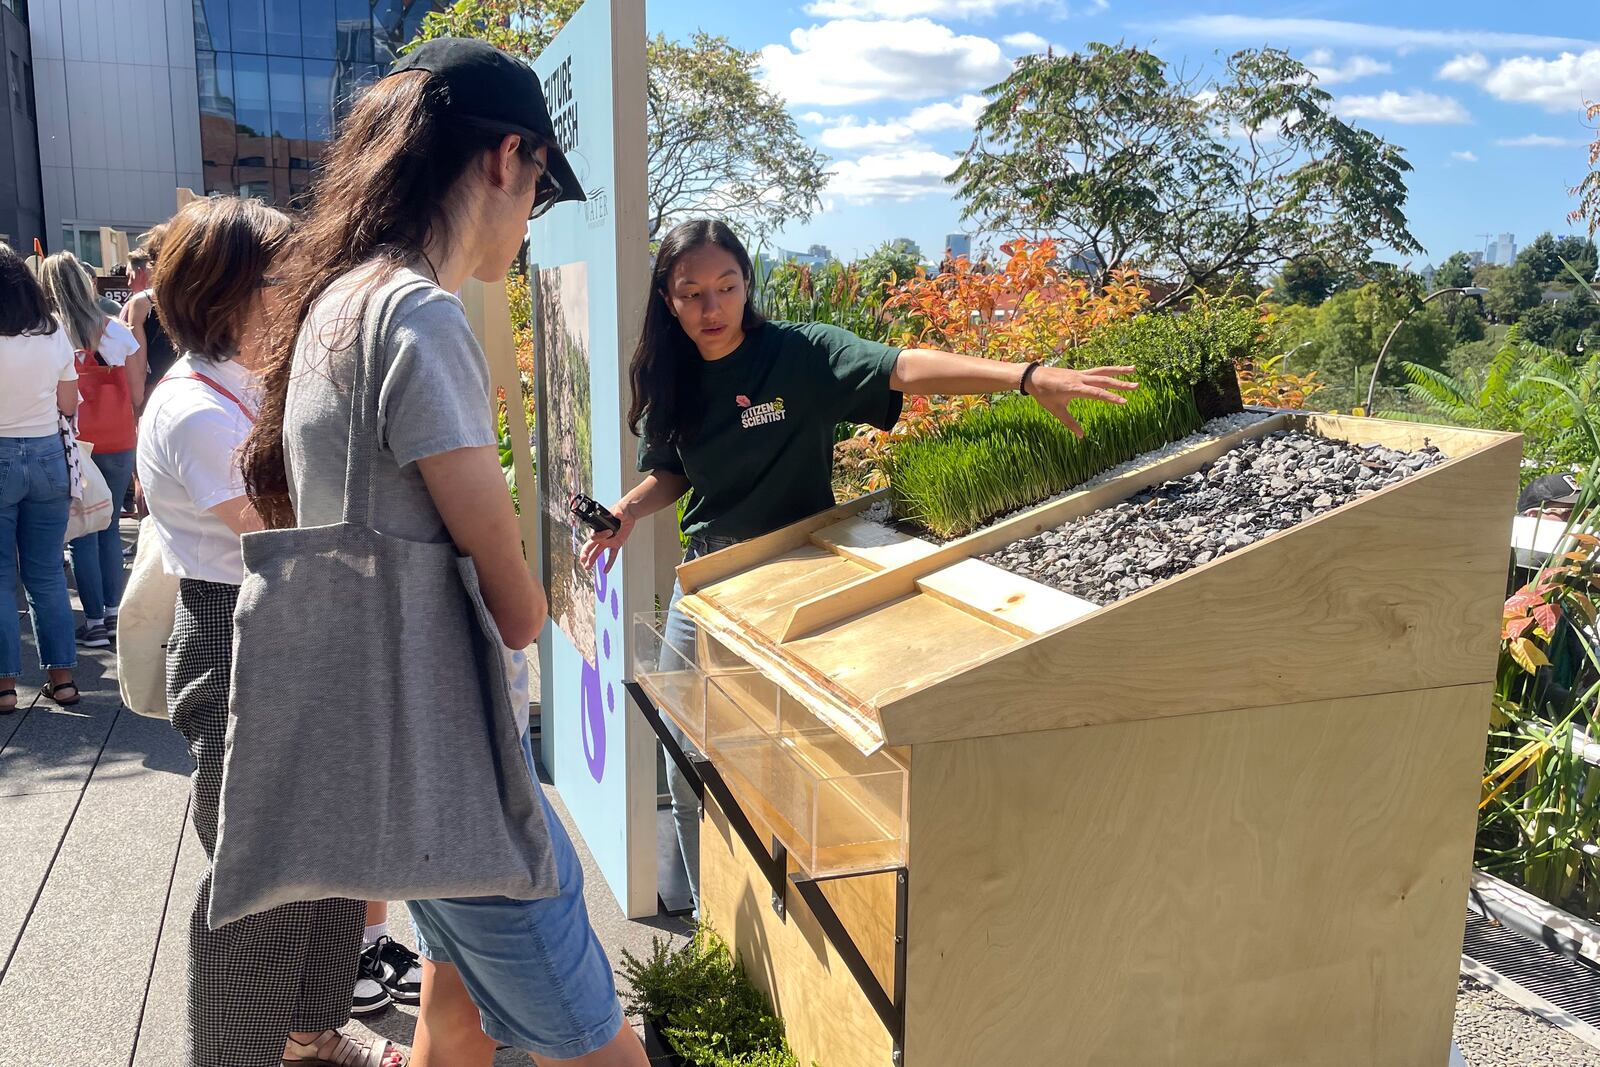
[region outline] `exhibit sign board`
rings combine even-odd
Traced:
[[[559,204],[530,224],[529,256],[537,388],[538,508],[542,559],[552,618],[541,644],[542,751],[555,783],[609,885],[629,917],[656,912],[655,741],[647,726],[628,711],[624,682],[630,614],[651,608],[655,592],[652,538],[634,538],[611,570],[584,571],[577,559],[585,531],[575,530],[569,503],[576,492],[609,504],[636,483],[636,442],[626,428],[627,364],[641,321],[649,270],[646,214],[645,29],[643,0],[587,0],[534,63],[562,146],[589,199]]]

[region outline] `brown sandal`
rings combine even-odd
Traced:
[[[390,1043],[380,1037],[364,1043],[338,1030],[329,1030],[320,1035],[314,1043],[299,1043],[292,1038],[288,1039],[282,1063],[287,1067],[402,1067],[405,1060],[403,1054]]]
[[[61,683],[47,682],[41,689],[42,695],[52,700],[60,707],[68,707],[77,705],[81,699],[81,692],[74,682],[69,680]],[[65,699],[60,695],[61,690],[71,689],[72,694],[70,698]]]

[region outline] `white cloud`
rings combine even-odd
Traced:
[[[892,121],[884,123],[872,121],[860,124],[852,116],[833,125],[819,134],[818,139],[823,148],[845,151],[858,151],[863,149],[882,148],[903,144],[912,138],[913,131],[905,123]]]
[[[898,151],[864,156],[857,160],[836,161],[827,168],[829,194],[857,203],[883,199],[904,200],[949,191],[944,178],[955,169],[956,159],[924,148]]]
[[[1488,59],[1480,53],[1472,53],[1454,57],[1442,66],[1436,76],[1441,79],[1469,82],[1475,82],[1489,72],[1491,65]]]
[[[1304,62],[1321,83],[1329,85],[1348,82],[1375,75],[1391,73],[1392,64],[1364,55],[1351,55],[1342,65],[1336,63],[1332,52],[1326,49],[1317,49],[1307,55]]]
[[[765,83],[792,104],[851,105],[886,99],[916,100],[990,85],[1001,81],[1012,68],[996,41],[983,37],[957,34],[946,27],[923,18],[900,21],[837,20],[808,28],[797,28],[790,34],[790,47],[774,43],[760,50]]]
[[[835,124],[837,120],[830,119],[816,111],[810,111],[798,116],[801,121],[810,124],[823,126]]]
[[[814,112],[801,116],[802,120],[812,121],[825,127],[816,137],[824,148],[848,152],[905,146],[909,148],[926,149],[926,145],[913,142],[915,135],[948,130],[971,130],[987,101],[982,96],[967,94],[954,102],[941,102],[916,108],[903,118],[861,121],[853,114],[831,119]]]
[[[1294,44],[1385,49],[1403,52],[1409,49],[1451,49],[1465,51],[1502,52],[1520,50],[1578,49],[1592,47],[1598,42],[1579,38],[1477,30],[1407,28],[1327,19],[1261,17],[1229,15],[1187,17],[1161,24],[1163,29],[1209,39],[1242,40],[1258,43],[1267,40],[1279,45]]]
[[[1391,90],[1375,95],[1352,95],[1339,98],[1335,103],[1335,109],[1342,117],[1411,124],[1457,124],[1469,122],[1470,116],[1460,103],[1453,98],[1420,91],[1402,93]]]
[[[933,132],[943,130],[971,130],[976,124],[981,113],[987,104],[986,98],[980,95],[964,94],[957,103],[941,102],[916,108],[904,120],[905,125],[916,132]]]
[[[1571,138],[1538,134],[1529,134],[1518,137],[1499,139],[1495,142],[1497,146],[1506,147],[1580,147],[1588,143],[1579,138]]]
[[[1049,43],[1045,38],[1036,33],[1025,31],[1007,35],[1002,38],[1002,43],[1011,48],[1032,52],[1040,52],[1047,48]]]
[[[1469,150],[1464,150],[1460,151],[1452,151],[1451,158],[1458,161],[1468,163],[1475,163],[1479,161],[1479,157],[1473,152]]]
[[[1481,80],[1482,87],[1498,99],[1515,102],[1536,104],[1550,111],[1580,111],[1586,101],[1600,94],[1600,47],[1578,53],[1564,52],[1554,59],[1520,56],[1504,60]]]
[[[814,0],[803,8],[806,14],[822,18],[851,18],[868,17],[900,19],[922,16],[953,18],[983,18],[993,16],[1008,9],[1022,8],[1059,7],[1055,0]],[[1099,0],[1098,10],[1103,9],[1105,0]]]

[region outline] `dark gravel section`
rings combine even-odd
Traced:
[[[1443,454],[1430,445],[1414,453],[1373,444],[1350,445],[1285,430],[1242,445],[1195,474],[1163,484],[1124,501],[984,556],[984,560],[1103,606],[1391,484],[1445,460]]]

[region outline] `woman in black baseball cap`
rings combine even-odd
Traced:
[[[528,573],[512,505],[499,465],[488,369],[455,292],[470,278],[500,284],[527,233],[527,220],[583,193],[557,142],[538,79],[528,66],[482,42],[447,38],[420,45],[360,98],[338,132],[313,193],[313,205],[276,272],[284,312],[274,324],[263,404],[243,461],[252,502],[270,526],[327,526],[341,523],[356,368],[361,361],[382,371],[377,393],[379,451],[373,462],[370,523],[392,539],[453,544],[472,561],[485,602],[505,645],[509,679],[548,614],[544,591]],[[550,860],[527,888],[531,900],[497,897],[409,902],[424,963],[414,1067],[488,1067],[498,1042],[524,1050],[540,1063],[576,1063],[596,1067],[646,1067],[642,1046],[623,1020],[610,966],[585,913],[581,867],[561,823],[542,803]],[[386,786],[413,790],[412,803],[449,809],[457,782],[434,780],[394,783]],[[375,698],[326,678],[330,713],[344,703]],[[306,611],[337,610],[325,590],[307,588]],[[461,714],[451,694],[439,693],[438,715]],[[387,310],[363,335],[364,309]]]

